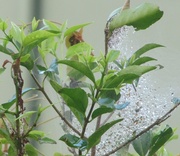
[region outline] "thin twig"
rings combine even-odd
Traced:
[[[108,156],[116,152],[122,148],[123,147],[127,145],[133,141],[140,136],[148,131],[156,125],[158,125],[164,121],[171,116],[170,113],[176,109],[180,104],[179,102],[178,104],[177,104],[172,108],[164,115],[160,118],[158,119],[152,124],[138,134],[134,137],[130,139],[113,150],[107,153],[108,154],[101,155],[104,156]]]
[[[114,113],[114,111],[110,113],[105,120],[101,123],[100,127],[104,125],[104,123],[105,125],[107,121],[111,118]]]
[[[73,126],[73,125],[66,120],[66,119],[57,108],[53,103],[45,91],[43,87],[41,87],[41,86],[33,74],[31,72],[31,75],[33,79],[37,85],[39,89],[39,91],[41,91],[49,103],[53,108],[55,111],[64,122],[77,134],[80,135],[82,134],[74,127]]]

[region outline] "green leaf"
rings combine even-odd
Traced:
[[[61,60],[57,62],[63,64],[64,64],[71,67],[75,69],[84,75],[88,77],[91,81],[95,83],[95,78],[92,72],[89,67],[88,67],[84,64],[80,62],[76,61],[68,60]]]
[[[20,29],[21,28],[14,23],[12,21],[11,24],[12,27],[10,31],[10,35],[12,36],[14,40],[21,44],[22,44],[22,42],[24,38],[25,37],[23,31]]]
[[[67,53],[66,56],[66,58],[70,58],[75,55],[82,54],[86,56],[88,53],[90,55],[93,49],[91,45],[90,45],[85,42],[81,42],[79,43],[69,47],[66,53]]]
[[[20,60],[22,66],[26,67],[28,70],[32,70],[34,66],[34,59],[33,61],[30,54],[25,54],[27,55],[22,56]]]
[[[117,124],[117,123],[122,121],[124,119],[119,119],[114,121],[113,121],[106,124],[102,126],[96,131],[88,138],[88,144],[87,149],[88,151],[93,147],[98,144],[103,134],[114,125]]]
[[[109,113],[113,111],[114,111],[114,109],[106,107],[99,107],[101,108],[97,108],[97,109],[93,111],[92,116],[92,120],[101,115],[106,114],[104,113]]]
[[[2,74],[5,70],[5,68],[0,68],[0,74]]]
[[[159,44],[153,43],[149,43],[151,44],[147,44],[142,47],[135,52],[132,56],[135,60],[136,59],[142,55],[143,54],[149,51],[150,50],[155,49],[153,48],[164,47],[164,46]]]
[[[115,100],[114,98],[104,97],[106,98],[101,98],[97,101],[100,106],[109,108],[114,109],[115,109],[114,105],[116,101]]]
[[[33,138],[31,139],[37,140],[37,141],[45,136],[45,133],[42,131],[37,130],[33,130],[29,132],[27,136],[28,137]]]
[[[17,118],[16,119],[16,120],[24,118],[28,118],[34,114],[38,112],[36,111],[28,111],[22,114]]]
[[[88,103],[88,97],[86,93],[83,89],[79,88],[63,88],[57,92],[62,96],[63,99],[69,107],[72,107],[85,115],[85,113]]]
[[[56,154],[55,152],[53,156],[73,156],[71,155],[66,155],[56,152]]]
[[[5,54],[12,55],[13,54],[10,50],[5,47],[1,45],[0,46],[0,52],[4,53]]]
[[[167,126],[166,127],[163,131],[161,131],[153,137],[151,144],[151,147],[149,151],[148,156],[153,156],[158,150],[159,149],[173,136],[173,129],[171,127]]]
[[[56,144],[56,141],[50,138],[46,137],[41,137],[43,138],[39,139],[39,143],[42,144],[46,143],[47,144]]]
[[[13,141],[15,140],[12,140],[12,139],[9,133],[4,129],[1,129],[0,127],[0,135],[4,137],[8,142],[8,145],[9,143],[12,149],[12,152],[15,153],[16,153],[16,147]]]
[[[108,53],[106,58],[107,62],[112,62],[117,59],[120,54],[120,51],[116,50],[112,50],[109,52]]]
[[[3,108],[8,110],[16,101],[16,95],[15,95],[6,103],[1,104]],[[37,90],[34,88],[27,88],[22,91],[22,95],[23,95],[28,92],[33,90]]]
[[[134,9],[127,9],[123,10],[119,9],[111,19],[109,22],[109,28],[111,32],[116,29],[121,27],[125,25],[129,26],[133,26],[136,30],[146,29],[147,28],[151,25],[157,21],[162,17],[163,13],[163,11],[160,11],[158,6],[149,3],[145,3],[143,4]]]
[[[157,59],[150,57],[148,57],[144,56],[146,57],[141,57],[132,63],[131,65],[141,65],[150,61],[155,61]]]
[[[106,83],[105,88],[114,88],[118,86],[122,83],[132,83],[132,81],[138,78],[144,74],[152,70],[156,69],[156,67],[154,66],[144,66],[132,65],[134,66],[129,66],[117,73],[118,74],[108,80]]]
[[[0,30],[5,31],[6,30],[8,26],[6,22],[1,20],[0,21]]]
[[[29,143],[28,143],[25,145],[25,149],[28,156],[38,156],[38,152],[36,148],[34,147]]]
[[[43,19],[43,23],[46,27],[47,28],[50,30],[60,31],[60,28],[54,23],[50,21]]]
[[[53,87],[55,91],[61,95],[63,99],[66,103],[67,105],[74,114],[80,123],[82,125],[83,125],[85,116],[85,112],[87,107],[88,102],[88,98],[86,94],[83,89],[77,88],[63,88],[56,82],[52,80],[50,80],[50,83],[52,87]],[[79,95],[82,95],[82,98],[79,98]]]
[[[82,151],[86,149],[87,147],[87,141],[84,140],[79,138],[80,137],[78,137],[74,135],[68,134],[66,134],[62,136],[59,140],[60,140],[66,143],[69,147],[78,148]]]
[[[77,30],[86,26],[92,23],[84,23],[86,24],[82,24],[74,26],[71,27],[66,30],[64,36],[65,37],[71,34]]]
[[[36,20],[35,16],[32,21],[32,31],[35,31],[37,28],[39,24],[39,20]]]
[[[132,144],[136,152],[141,156],[145,156],[147,153],[151,145],[152,138],[153,136],[151,131],[149,131],[143,134],[135,140],[134,140]]]
[[[26,36],[23,42],[23,46],[25,47],[27,46],[31,46],[31,48],[36,46],[42,42],[43,41],[51,37],[55,36],[59,34],[59,32],[53,32],[45,30],[39,30],[35,31]]]
[[[32,132],[28,132],[30,133],[26,136],[33,139],[37,141],[42,144],[42,143],[55,144],[56,144],[56,141],[50,138],[46,137],[44,132],[43,131],[35,130],[30,131]]]

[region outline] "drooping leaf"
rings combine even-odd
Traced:
[[[135,140],[134,140],[132,144],[136,152],[141,156],[146,156],[147,153],[151,145],[152,137],[153,137],[152,132],[153,131],[149,131],[145,133],[139,137]]]
[[[86,93],[83,89],[79,88],[63,88],[57,92],[62,96],[63,99],[69,107],[72,107],[82,113],[85,114],[86,109],[88,104],[88,97]]]
[[[66,103],[67,105],[74,114],[80,123],[82,125],[83,125],[85,117],[85,113],[87,106],[88,102],[88,98],[84,90],[83,90],[79,88],[64,88],[57,83],[56,81],[50,80],[50,83],[52,87],[53,87],[55,91],[61,95],[63,99]],[[81,98],[79,98],[79,95],[81,95]]]
[[[78,148],[82,151],[86,149],[87,147],[87,141],[80,138],[74,135],[68,134],[66,134],[62,136],[59,140],[60,140],[66,143],[69,147]]]
[[[113,121],[106,124],[102,126],[96,131],[88,138],[88,144],[87,149],[88,151],[93,147],[98,144],[103,134],[110,128],[114,125],[117,124],[117,123],[122,121],[122,119],[118,119],[118,120]]]
[[[146,29],[147,28],[151,25],[157,21],[162,17],[163,13],[163,11],[160,11],[158,6],[157,6],[153,4],[148,3],[144,3],[134,9],[128,9],[122,10],[120,9],[115,12],[116,13],[111,19],[109,22],[109,29],[112,33],[112,31],[125,25],[129,26],[133,26],[136,30]]]
[[[88,77],[91,81],[95,83],[95,78],[92,72],[89,67],[88,67],[84,64],[80,62],[76,61],[68,60],[61,60],[57,62],[63,64],[64,64],[69,66],[75,69],[84,75]]]
[[[148,156],[153,156],[158,150],[159,149],[173,136],[173,129],[171,127],[167,126],[166,127],[165,129],[161,131],[153,137],[151,144],[150,150],[149,151]]]

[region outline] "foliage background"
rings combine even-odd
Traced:
[[[99,52],[104,50],[104,29],[107,17],[111,11],[120,6],[124,4],[124,0],[115,0],[111,1],[99,0],[85,0],[87,1],[77,0],[74,1],[70,0],[15,0],[17,1],[10,0],[8,1],[4,0],[0,0],[1,6],[0,13],[0,17],[4,19],[8,19],[18,24],[22,21],[28,23],[35,16],[38,18],[43,18],[59,22],[63,22],[67,20],[69,26],[87,22],[94,22],[84,30],[84,37],[85,41],[91,44],[95,49],[95,53],[99,53]],[[180,81],[179,83],[180,75],[180,60],[179,62],[180,54],[180,46],[179,42],[180,30],[180,21],[178,20],[178,16],[180,13],[179,7],[180,5],[180,1],[175,1],[171,2],[167,0],[133,0],[130,4],[134,7],[138,6],[141,2],[149,2],[154,3],[160,6],[160,9],[164,11],[164,15],[162,19],[152,26],[147,30],[136,33],[133,37],[135,43],[134,48],[139,47],[147,43],[152,42],[158,43],[166,46],[166,48],[160,48],[157,54],[153,53],[153,57],[158,58],[158,62],[163,65],[164,65],[164,69],[157,72],[152,72],[152,83],[156,81],[155,87],[164,94],[167,93],[171,94],[170,87],[172,87],[176,97],[180,97]],[[4,102],[11,97],[14,92],[14,88],[11,89],[12,84],[8,82],[12,82],[11,78],[6,76],[7,72],[1,76],[0,83],[0,88],[4,88],[0,92],[0,103]],[[46,128],[46,132],[55,139],[61,132],[60,123],[59,118],[58,120],[54,120],[42,126],[43,129]],[[171,118],[166,121],[173,127],[177,127],[178,129],[177,133],[180,135],[180,129],[179,116],[180,110],[176,110],[173,114]],[[168,149],[174,153],[180,153],[179,149],[180,139],[169,144]],[[48,148],[49,145],[44,145],[42,146],[46,151],[47,155],[51,155],[51,152],[63,149],[63,146],[59,146],[58,150],[53,148],[55,147]],[[48,119],[51,112],[48,112],[43,118],[43,120]],[[50,133],[56,128],[56,133],[54,134]],[[3,62],[4,58],[0,57],[0,62]],[[56,95],[50,95],[56,98]],[[25,75],[27,73],[22,73]]]

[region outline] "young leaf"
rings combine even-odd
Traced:
[[[60,31],[60,28],[54,23],[50,21],[43,19],[43,23],[46,27],[47,28],[50,30]]]
[[[0,30],[5,31],[6,30],[8,26],[6,22],[0,19]]]
[[[109,52],[108,53],[106,58],[107,62],[112,62],[116,60],[120,54],[120,51],[116,50],[112,50]]]
[[[23,45],[24,47],[31,46],[31,48],[36,46],[46,39],[57,35],[60,33],[58,32],[52,32],[44,30],[38,30],[36,31],[35,31],[31,33],[24,38]]]
[[[71,34],[77,30],[86,26],[92,23],[84,23],[86,24],[82,24],[71,27],[66,30],[64,36],[65,37]]]
[[[135,140],[134,140],[132,144],[136,152],[141,156],[145,156],[147,153],[150,147],[152,139],[153,136],[151,131],[149,131],[145,133]]]
[[[122,121],[124,119],[120,119],[113,121],[106,124],[101,127],[91,135],[88,139],[88,144],[87,149],[88,151],[93,147],[98,144],[103,134],[110,128],[114,125],[117,124],[117,123]]]
[[[24,38],[24,34],[22,37],[22,31],[15,23],[11,22],[11,25],[12,27],[10,31],[10,35],[14,38],[13,39],[21,44]]]
[[[93,49],[91,45],[90,45],[85,42],[81,42],[79,43],[69,47],[66,53],[66,58],[70,58],[75,55],[82,54],[86,56],[88,53],[90,55]]]
[[[67,60],[61,60],[57,62],[63,64],[64,64],[73,68],[77,70],[84,75],[88,77],[91,81],[95,83],[95,78],[91,70],[87,66],[82,63],[77,61]]]
[[[32,21],[32,31],[35,31],[37,28],[39,24],[39,20],[36,20],[35,16]]]
[[[161,132],[157,134],[153,137],[151,144],[150,150],[149,151],[148,156],[153,156],[158,150],[159,149],[173,136],[173,129],[171,127],[167,126],[166,127],[163,131],[159,131]]]
[[[163,11],[160,11],[158,6],[149,3],[145,3],[141,5],[134,9],[131,9],[119,10],[119,12],[117,11],[116,15],[112,17],[112,18],[109,22],[109,29],[112,33],[112,31],[125,25],[129,26],[133,26],[136,30],[137,31],[139,30],[148,28],[151,25],[157,21],[162,17],[163,13]]]
[[[74,135],[68,134],[66,134],[62,136],[59,140],[60,140],[66,143],[69,147],[78,148],[83,151],[84,150],[87,148],[87,141],[84,140],[79,138],[80,137],[78,137]]]

